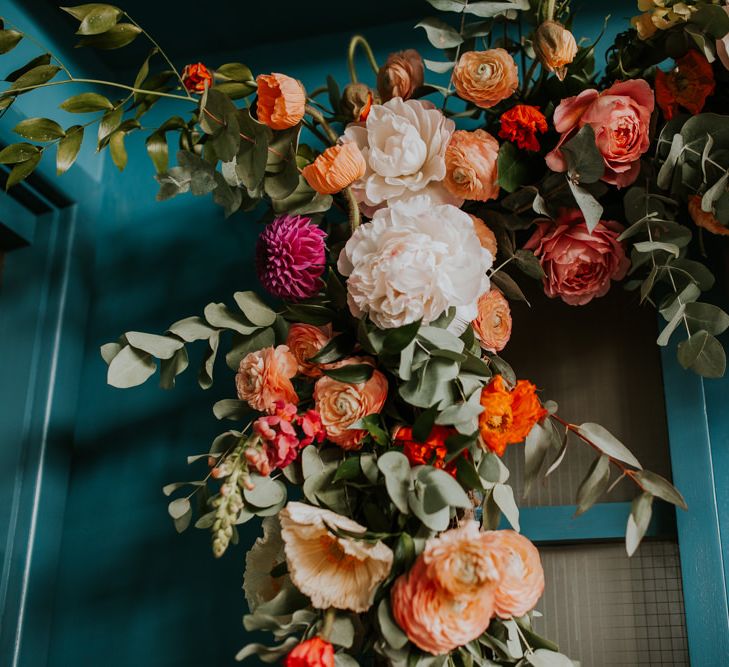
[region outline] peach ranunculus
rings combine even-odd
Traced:
[[[306,95],[301,83],[289,76],[278,73],[274,73],[267,75],[259,75],[256,79],[258,86],[258,95],[257,110],[258,120],[274,130],[283,130],[297,125],[302,119],[305,113]]]
[[[618,238],[624,227],[617,222],[601,220],[591,233],[587,227],[583,215],[578,209],[563,209],[555,220],[538,222],[536,231],[523,247],[528,250],[533,250],[540,263],[545,274],[543,281],[545,293],[551,298],[559,297],[568,305],[583,305],[595,298],[604,296],[609,291],[612,280],[621,280],[626,274],[630,266],[630,261],[626,256],[624,247]]]
[[[529,539],[512,530],[498,530],[482,533],[482,548],[494,554],[499,574],[499,580],[494,593],[494,614],[504,619],[523,616],[534,608],[544,590],[545,583],[543,570],[538,550]]]
[[[364,158],[358,146],[353,142],[345,142],[328,148],[310,164],[303,168],[301,173],[311,188],[320,194],[325,195],[336,194],[364,176],[367,166]]]
[[[309,377],[317,378],[322,375],[321,365],[308,361],[315,355],[328,344],[332,337],[331,324],[320,327],[314,325],[302,323],[295,323],[290,326],[287,338],[286,344],[298,363],[298,372]]]
[[[481,219],[471,214],[469,214],[472,220],[474,229],[482,247],[490,252],[493,258],[496,258],[498,246],[495,234],[487,224]]]
[[[484,51],[469,51],[461,55],[454,69],[452,79],[457,92],[462,99],[472,102],[482,108],[490,108],[511,96],[518,87],[518,71],[515,61],[507,51],[501,48],[496,48]]]
[[[499,352],[504,349],[510,338],[512,327],[512,321],[510,309],[508,302],[499,289],[492,287],[489,291],[482,295],[478,302],[478,316],[472,323],[474,331],[479,339],[482,348],[492,353]]]
[[[696,225],[703,228],[713,234],[722,235],[729,235],[729,227],[725,226],[720,223],[712,212],[703,211],[701,204],[702,197],[699,195],[695,195],[688,198],[688,211],[691,218]]]
[[[420,54],[414,49],[407,50],[390,54],[386,62],[380,69],[377,76],[377,85],[378,91],[383,101],[387,101],[395,97],[400,97],[405,100],[411,97],[417,88],[423,85],[424,79],[424,63]]]
[[[411,641],[421,649],[435,655],[442,655],[479,637],[488,627],[493,613],[495,588],[500,575],[496,560],[484,547],[476,521],[468,521],[463,526],[446,531],[430,539],[410,570],[397,579],[391,590],[392,616]]]
[[[281,530],[289,573],[292,581],[299,590],[310,598],[313,606],[319,609],[335,608],[360,613],[367,611],[372,605],[377,588],[387,577],[391,570],[394,556],[392,550],[380,540],[375,542],[337,536],[331,529],[340,529],[349,533],[365,534],[366,528],[349,518],[324,509],[299,502],[289,502],[280,513]]]
[[[533,46],[538,59],[549,72],[554,72],[560,81],[564,80],[567,70],[567,66],[572,63],[577,53],[578,47],[573,34],[557,21],[545,21],[538,28],[535,34]]]
[[[247,402],[253,410],[272,413],[276,410],[276,401],[283,401],[287,403],[298,404],[298,396],[291,382],[291,378],[295,377],[298,367],[296,359],[291,353],[286,345],[280,345],[276,347],[270,347],[250,353],[241,360],[238,372],[235,377],[238,398]]]
[[[332,644],[318,636],[315,636],[303,641],[295,647],[291,651],[283,661],[283,667],[335,667],[335,659],[334,648]]]
[[[374,370],[372,375],[366,382],[352,383],[342,382],[327,376],[321,377],[314,386],[315,409],[319,414],[328,439],[346,450],[357,450],[367,432],[360,429],[350,429],[351,425],[366,416],[379,413],[382,409],[387,398],[388,384],[386,377],[379,370]],[[370,359],[353,357],[332,365],[332,369],[354,364],[367,364],[374,365]]]
[[[592,89],[585,90],[576,96],[562,100],[556,109],[553,117],[555,129],[562,134],[557,147],[546,156],[547,165],[554,171],[563,172],[567,170],[567,163],[560,147],[582,127],[588,124],[594,129],[596,145],[604,160],[606,170],[601,180],[619,187],[631,185],[638,177],[640,170],[640,159],[650,146],[649,125],[655,102],[653,91],[644,79],[634,79],[616,83],[602,93]]]
[[[449,192],[456,197],[472,200],[483,201],[497,198],[499,192],[497,166],[499,147],[498,141],[489,133],[479,128],[471,132],[462,130],[454,132],[445,153],[446,173],[444,183]]]

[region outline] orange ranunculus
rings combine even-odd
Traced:
[[[516,144],[519,148],[530,151],[540,151],[540,146],[537,134],[546,132],[548,128],[546,119],[537,106],[520,104],[513,107],[501,115],[499,137]]]
[[[717,219],[712,212],[703,211],[701,204],[702,197],[699,195],[695,195],[688,198],[688,211],[691,218],[696,225],[705,229],[711,233],[721,235],[729,235],[729,227],[722,225]]]
[[[259,75],[256,80],[258,87],[257,115],[260,121],[275,130],[283,130],[297,125],[302,119],[305,112],[306,96],[302,83],[286,75],[278,73],[273,73],[269,75]]]
[[[281,345],[277,347],[270,347],[250,353],[241,360],[238,372],[235,377],[238,398],[247,402],[254,410],[272,413],[276,410],[276,402],[280,400],[289,403],[298,404],[298,397],[290,379],[295,376],[298,368],[297,360],[286,345]]]
[[[523,616],[534,608],[544,590],[545,583],[543,570],[538,550],[530,540],[512,530],[498,530],[483,532],[482,539],[483,548],[492,553],[500,576],[494,595],[494,611],[496,616],[504,619]]]
[[[479,431],[481,439],[485,446],[499,456],[503,455],[508,445],[523,442],[533,426],[544,418],[547,414],[536,395],[536,387],[529,381],[519,380],[512,391],[506,389],[502,376],[498,375],[482,391],[480,403],[485,408],[479,417]]]
[[[327,376],[320,377],[314,387],[315,408],[319,414],[328,439],[346,450],[358,450],[367,431],[359,429],[351,429],[350,426],[365,416],[380,413],[387,399],[388,383],[386,377],[379,370],[374,370],[372,376],[365,382],[354,383],[342,382]],[[332,369],[354,364],[374,364],[371,359],[351,357],[332,365]]]
[[[478,129],[471,132],[460,130],[454,132],[445,153],[446,175],[443,182],[447,190],[456,197],[465,199],[483,201],[496,198],[499,193],[497,166],[499,144],[494,137],[484,130]]]
[[[674,69],[667,73],[660,69],[656,69],[655,86],[656,101],[667,120],[672,119],[682,107],[694,115],[701,112],[708,97],[715,92],[715,83],[712,65],[708,62],[706,58],[696,50],[691,49],[682,57],[677,60]]]
[[[193,93],[203,93],[206,87],[210,88],[213,84],[213,76],[209,69],[201,62],[199,63],[186,65],[181,75],[182,81],[187,91]]]
[[[303,323],[295,323],[290,326],[287,338],[286,344],[298,363],[298,372],[309,377],[317,378],[322,375],[321,365],[308,360],[315,355],[330,341],[332,336],[331,325],[320,327]]]
[[[493,614],[494,592],[499,577],[498,560],[485,548],[476,521],[470,521],[459,527],[446,531],[430,539],[410,570],[396,580],[391,590],[391,605],[394,619],[413,643],[426,652],[436,655],[442,655],[479,637],[488,627]]]
[[[512,321],[509,303],[498,288],[492,288],[480,297],[477,304],[478,314],[472,324],[474,331],[478,337],[482,348],[493,353],[499,352],[504,349],[510,338],[512,327]]]
[[[498,246],[495,234],[487,224],[481,219],[471,214],[469,214],[473,223],[474,230],[482,247],[490,252],[493,258],[496,258]]]
[[[490,108],[512,95],[518,87],[518,70],[513,58],[507,51],[501,48],[497,48],[484,51],[468,51],[461,55],[453,71],[453,82],[458,94],[462,99],[472,102],[482,108]]]
[[[554,21],[545,21],[538,28],[535,33],[533,44],[536,55],[542,65],[550,72],[554,72],[561,82],[565,77],[568,65],[572,63],[577,53],[578,47],[575,39],[571,32],[558,22]]]
[[[443,469],[451,475],[456,476],[456,460],[445,462],[448,454],[448,449],[445,443],[446,439],[457,432],[453,427],[434,425],[424,442],[416,441],[413,436],[413,429],[409,427],[399,427],[394,436],[394,446],[403,446],[403,452],[408,459],[411,465],[430,465],[436,468]]]
[[[415,49],[408,49],[404,51],[390,54],[386,62],[380,69],[377,76],[377,87],[383,103],[395,97],[400,97],[405,100],[411,98],[416,89],[423,85],[424,79],[424,63],[420,54]]]
[[[311,163],[302,169],[302,174],[310,187],[320,194],[325,195],[336,194],[364,176],[367,166],[364,158],[357,144],[353,142],[346,142],[328,148]]]
[[[315,636],[298,644],[286,657],[283,661],[284,667],[334,667],[335,662],[333,645],[319,637]]]

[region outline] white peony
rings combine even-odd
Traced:
[[[366,174],[352,185],[353,194],[366,213],[371,214],[378,208],[420,194],[428,194],[435,202],[459,205],[464,201],[453,197],[442,184],[446,174],[445,152],[456,125],[430,102],[418,100],[407,100],[397,97],[381,105],[374,105],[371,109],[365,124],[351,124],[345,129],[344,140],[356,142],[367,162]]]
[[[478,299],[490,286],[486,271],[492,266],[493,258],[490,252],[481,246],[469,215],[449,204],[436,204],[429,197],[419,196],[377,211],[371,222],[360,225],[348,241],[339,256],[337,269],[347,277],[348,305],[354,316],[361,317],[368,314],[375,325],[381,328],[399,327],[422,318],[423,325],[434,321],[451,306],[457,307],[459,316],[468,322],[476,317]]]

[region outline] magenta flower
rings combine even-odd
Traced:
[[[256,250],[256,270],[263,287],[272,295],[283,299],[298,300],[309,298],[319,291],[321,284],[320,280],[325,268],[325,232],[306,217],[285,215],[278,217],[268,224],[259,237]]]

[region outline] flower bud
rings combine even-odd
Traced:
[[[303,169],[301,173],[311,188],[320,194],[327,195],[339,192],[364,176],[367,167],[365,159],[356,143],[352,142],[347,142],[327,148],[314,162]]]
[[[201,62],[200,63],[190,64],[186,65],[181,75],[182,81],[187,91],[191,93],[203,93],[206,87],[209,88],[213,86],[213,76],[209,69]]]
[[[379,104],[380,100],[379,95],[363,83],[354,83],[346,86],[343,92],[341,102],[341,112],[350,120],[357,122],[364,122],[366,119],[373,104]]]
[[[274,130],[283,130],[296,125],[301,121],[305,113],[306,94],[301,83],[289,76],[278,73],[267,75],[259,75],[256,80],[258,85],[258,97],[257,108],[258,120]]]
[[[555,21],[546,21],[540,25],[535,34],[533,46],[538,59],[547,70],[555,73],[559,80],[563,80],[566,75],[567,66],[572,62],[577,52],[577,45],[573,34],[559,23]]]
[[[412,96],[416,89],[423,85],[424,79],[424,62],[419,53],[414,48],[391,54],[385,63],[380,69],[377,76],[377,88],[384,102],[396,97],[400,97],[406,100]]]

